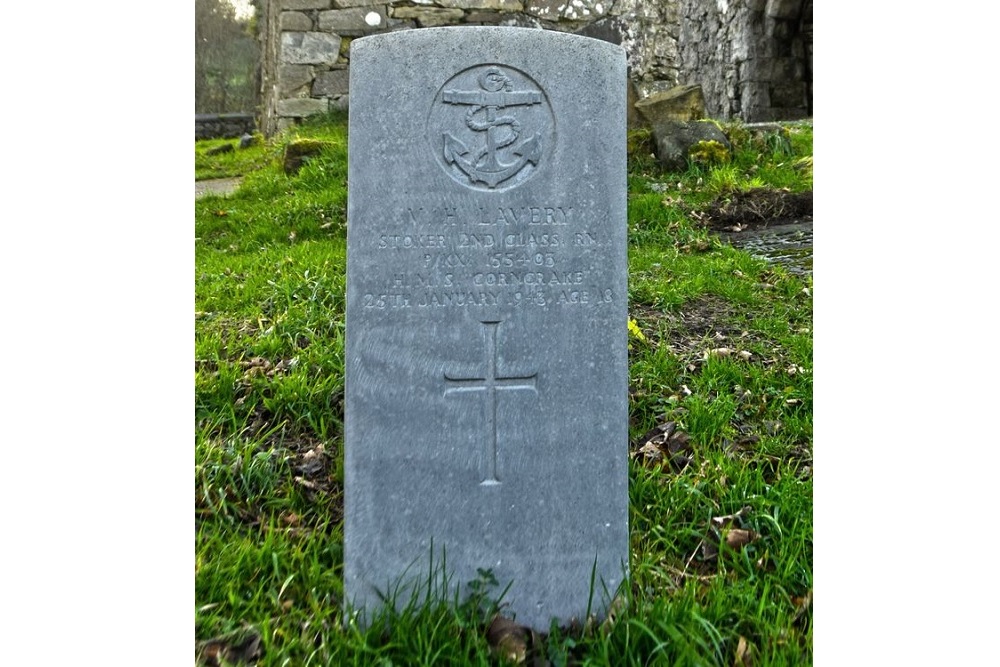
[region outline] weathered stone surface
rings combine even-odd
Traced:
[[[678,2],[667,2],[648,0],[617,0],[609,14],[622,17],[625,28],[621,44],[629,55],[630,75],[637,81],[659,80],[668,81],[673,85],[677,84],[679,59],[677,50],[678,38],[682,22],[680,17],[690,10],[680,8],[685,4],[717,4],[698,0],[682,0]]]
[[[288,64],[335,64],[339,56],[340,40],[339,35],[321,32],[283,32],[281,39],[281,62]]]
[[[595,2],[579,0],[525,0],[525,13],[545,20],[554,21],[561,19],[572,21],[592,21],[600,18],[605,15],[612,6],[613,2]]]
[[[348,94],[349,90],[349,72],[345,69],[339,69],[319,74],[316,78],[312,90],[312,95],[318,97],[335,97]]]
[[[279,100],[277,103],[277,112],[279,116],[286,117],[305,117],[319,113],[326,113],[329,109],[329,105],[327,99],[298,98],[292,99]]]
[[[705,117],[705,105],[701,87],[698,83],[681,86],[677,86],[663,92],[654,94],[636,102],[635,107],[639,114],[651,127],[666,121],[686,121],[697,120]]]
[[[465,23],[472,24],[497,25],[510,15],[509,14],[491,10],[483,10],[481,11],[471,11],[466,14],[465,19]]]
[[[765,12],[767,16],[779,19],[789,19],[798,17],[801,11],[802,5],[802,0],[767,0]]]
[[[793,82],[772,84],[770,88],[770,101],[772,106],[777,107],[782,107],[791,109],[798,108],[805,110],[807,103],[807,85],[803,82]]]
[[[314,29],[312,18],[305,13],[294,11],[285,11],[279,16],[280,28],[283,31],[301,31],[299,32],[311,31]]]
[[[805,73],[805,65],[803,60],[789,57],[771,58],[756,58],[748,75],[748,79],[758,81],[789,82],[803,82]]]
[[[281,93],[287,95],[298,91],[304,86],[310,85],[315,77],[315,67],[308,65],[292,65],[284,64],[279,67],[279,89]]]
[[[663,81],[655,80],[653,81],[636,81],[636,88],[640,99],[644,99],[659,93],[665,92],[675,87],[677,85],[669,81]]]
[[[369,7],[379,5],[383,6],[386,4],[385,0],[333,0],[332,7],[340,9],[358,7]]]
[[[404,606],[431,574],[439,585],[445,553],[450,595],[466,594],[479,568],[490,570],[506,593],[504,610],[538,631],[584,617],[589,606],[599,619],[628,572],[626,189],[625,118],[626,61],[620,46],[554,31],[473,27],[414,30],[355,39],[351,57],[345,425],[345,598],[352,609],[366,608],[370,620],[381,591],[398,590],[397,605]]]
[[[281,9],[286,10],[299,10],[322,9],[328,9],[331,5],[331,0],[280,0],[281,4]]]
[[[538,18],[551,21],[556,21],[562,16],[562,11],[566,6],[568,0],[526,0],[526,4],[524,12],[529,15]]]
[[[623,40],[623,35],[627,33],[628,28],[620,17],[606,17],[588,25],[576,31],[576,34],[602,40],[615,44],[621,44]]]
[[[515,13],[507,13],[503,14],[503,18],[499,24],[504,27],[516,27],[536,29],[541,29],[552,28],[552,23],[542,21],[538,18],[521,13],[513,12]]]
[[[637,129],[644,126],[644,121],[635,107],[640,98],[635,83],[630,80],[627,87],[627,125],[630,130]]]
[[[448,8],[471,9],[485,9],[512,12],[522,11],[524,7],[522,0],[436,0],[436,4],[441,7]]]
[[[725,134],[713,121],[705,120],[685,122],[667,120],[654,125],[652,129],[656,146],[656,155],[658,160],[665,169],[675,171],[680,171],[687,168],[690,149],[702,141],[716,141],[720,143],[726,148],[731,150],[731,144]]]
[[[451,9],[428,7],[394,7],[391,11],[394,18],[415,20],[420,27],[434,27],[452,24],[463,18],[464,12],[460,9]]]
[[[339,34],[351,36],[363,35],[386,26],[386,17],[384,5],[375,7],[358,7],[325,11],[319,13],[319,26],[321,30],[328,30]]]

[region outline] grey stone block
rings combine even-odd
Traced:
[[[522,0],[436,0],[436,4],[445,8],[474,9],[485,9],[512,12],[522,11],[524,7]]]
[[[658,123],[652,127],[656,150],[657,159],[666,170],[683,171],[688,165],[690,151],[698,143],[704,141],[716,141],[728,150],[731,150],[731,144],[723,131],[712,121],[705,120],[697,121],[676,121],[666,120]]]
[[[600,619],[628,574],[626,153],[625,146],[626,60],[621,47],[580,36],[541,30],[491,27],[449,27],[375,35],[353,41],[351,51],[345,434],[345,597],[365,624],[381,603],[380,593],[398,591],[397,606],[405,605],[431,573],[447,576],[449,594],[465,595],[479,568],[490,571],[507,591],[504,609],[520,623],[544,632],[552,621],[583,620],[589,607]]]
[[[464,15],[464,11],[460,9],[448,9],[432,7],[395,7],[391,11],[394,18],[415,20],[420,27],[433,27],[449,25],[461,21]]]
[[[475,10],[466,13],[464,20],[465,23],[472,24],[495,25],[499,24],[510,15],[493,10]]]
[[[635,108],[643,119],[652,127],[666,121],[686,121],[697,120],[705,117],[705,103],[701,86],[696,83],[674,87],[662,92],[656,93],[635,103]]]
[[[295,11],[285,11],[280,14],[279,21],[280,31],[297,31],[301,32],[308,31],[312,31],[314,27],[313,22],[311,17],[304,13]]]
[[[278,78],[280,82],[279,91],[284,95],[288,95],[294,92],[298,92],[303,87],[311,84],[315,77],[315,68],[308,65],[292,65],[284,64],[279,66],[279,74]]]
[[[279,100],[277,103],[277,112],[280,117],[295,117],[299,118],[321,113],[326,113],[329,109],[329,105],[328,100],[324,99],[298,98],[292,99]]]
[[[341,39],[338,35],[322,32],[283,32],[281,36],[281,62],[287,64],[335,64],[339,56]]]
[[[331,5],[331,0],[281,0],[281,9],[286,10],[299,10],[322,9],[328,9]]]
[[[321,96],[330,97],[334,97],[348,94],[349,90],[349,72],[345,69],[341,69],[322,73],[317,76],[312,88],[312,95],[317,97]]]
[[[386,17],[384,5],[375,7],[358,7],[325,11],[319,13],[319,26],[321,30],[326,30],[347,36],[356,36],[366,34],[386,27]]]

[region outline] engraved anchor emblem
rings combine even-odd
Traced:
[[[521,136],[521,123],[512,115],[497,115],[500,111],[509,107],[542,104],[541,91],[514,91],[510,78],[497,67],[490,67],[477,78],[481,90],[465,91],[448,89],[442,92],[442,101],[449,104],[471,106],[465,116],[466,126],[477,133],[485,132],[485,145],[478,148],[470,148],[447,132],[443,134],[445,162],[457,165],[469,178],[472,183],[484,183],[491,189],[521,171],[527,163],[537,166],[542,154],[541,135],[536,133],[508,151],[515,159],[511,162],[503,162],[500,152],[516,142]]]

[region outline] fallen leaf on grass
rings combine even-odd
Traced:
[[[795,623],[812,607],[812,592],[810,589],[804,597],[793,597],[792,602],[797,608],[795,613],[791,619],[791,623]]]
[[[711,525],[719,527],[728,527],[738,520],[742,520],[746,516],[753,510],[750,506],[745,506],[734,514],[717,517],[713,517],[711,520]]]
[[[663,453],[659,446],[652,442],[648,442],[638,449],[638,453],[651,462],[657,462],[663,457]]]
[[[199,663],[212,667],[221,667],[225,665],[248,664],[254,664],[261,658],[260,636],[255,631],[232,637],[212,639],[205,642],[199,649],[197,659]]]
[[[747,641],[743,636],[739,636],[737,648],[734,663],[734,667],[749,667],[752,663],[750,658],[749,645]]]
[[[600,626],[601,630],[604,634],[608,634],[613,628],[616,622],[620,617],[626,608],[626,598],[622,595],[618,595],[613,600],[607,611],[606,617]]]
[[[523,664],[527,658],[528,641],[531,635],[529,629],[497,614],[491,622],[486,631],[486,638],[492,652],[502,659],[511,661],[517,664]]]
[[[733,528],[724,533],[724,540],[728,547],[732,549],[737,550],[757,539],[758,535],[755,531],[743,529]]]
[[[752,510],[751,506],[746,506],[734,514],[717,517],[713,517],[710,521],[708,533],[702,540],[692,557],[700,552],[702,561],[712,560],[718,557],[720,547],[723,543],[732,550],[739,550],[759,538],[759,534],[752,530],[742,527],[742,521]]]
[[[315,448],[308,451],[302,456],[302,462],[295,466],[296,471],[303,475],[313,475],[322,471],[325,465],[323,456],[324,452],[324,448],[322,444],[318,444]]]
[[[668,421],[657,426],[642,436],[639,440],[641,444],[636,453],[636,457],[641,457],[642,461],[651,464],[669,463],[675,472],[680,472],[690,464],[692,451],[690,443],[690,437],[687,433],[677,430],[676,422]]]

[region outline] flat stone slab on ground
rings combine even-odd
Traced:
[[[228,195],[235,191],[243,180],[239,177],[234,178],[212,179],[199,181],[195,181],[195,196],[196,198],[206,194],[211,194]]]
[[[360,38],[351,45],[345,440],[345,592],[348,604],[372,613],[386,594],[402,607],[436,567],[446,564],[450,593],[465,593],[480,569],[492,571],[505,595],[506,612],[537,631],[583,618],[589,609],[600,618],[628,572],[626,153],[625,147],[626,61],[621,47],[584,37],[534,29],[471,27],[422,29]]]

